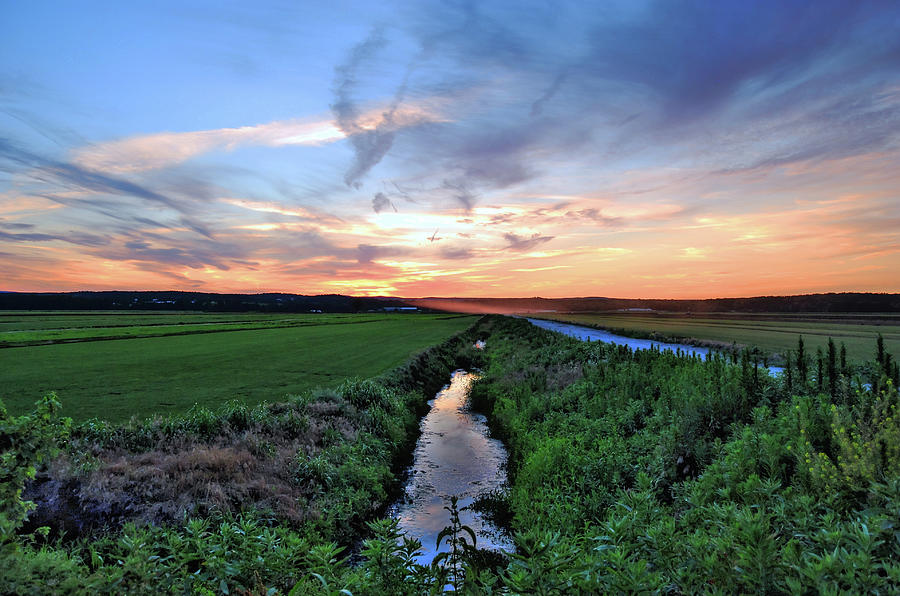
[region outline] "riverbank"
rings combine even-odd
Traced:
[[[537,320],[555,321],[590,328],[623,337],[657,343],[670,344],[686,347],[701,348],[706,351],[714,351],[730,355],[755,347],[743,344],[679,335],[669,335],[656,330],[648,330],[631,327],[624,327],[610,326],[591,322],[583,317],[578,319],[562,315],[549,318],[538,318]],[[760,357],[764,357],[773,364],[783,366],[785,362],[783,354],[775,352],[763,352],[757,348],[757,353]]]
[[[607,312],[603,313],[576,313],[540,314],[539,318],[566,322],[610,331],[625,336],[706,347],[727,353],[745,348],[756,349],[759,358],[768,356],[770,364],[784,365],[786,355],[796,351],[799,337],[803,336],[807,351],[814,354],[818,348],[826,351],[829,337],[839,346],[845,345],[848,362],[852,365],[861,365],[872,358],[874,342],[880,334],[888,351],[900,354],[900,319],[896,314],[808,313],[804,314],[766,313],[624,313]]]
[[[893,413],[900,405],[894,382],[888,381],[891,359],[883,357],[870,389],[854,391],[839,370],[788,378],[758,374],[745,355],[737,366],[718,354],[708,360],[680,357],[668,351],[639,350],[597,342],[587,343],[537,328],[522,319],[503,319],[488,342],[488,362],[472,393],[473,404],[489,413],[491,428],[509,448],[509,506],[519,554],[515,590],[522,592],[620,593],[676,591],[681,593],[890,592],[900,590],[900,545],[894,537],[893,516],[900,503],[900,425]],[[560,564],[548,571],[551,560]]]
[[[784,374],[784,367],[769,365],[768,358],[759,356],[757,352],[751,352],[746,349],[738,351],[733,347],[726,352],[714,350],[710,348],[684,344],[670,343],[654,339],[634,338],[615,334],[605,330],[551,320],[527,318],[528,322],[543,329],[563,334],[584,341],[599,341],[627,347],[633,350],[645,350],[670,351],[676,354],[708,360],[716,354],[729,358],[736,364],[739,354],[745,354],[751,357],[754,368],[761,366],[771,375]]]

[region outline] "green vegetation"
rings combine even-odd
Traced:
[[[297,394],[315,387],[333,387],[351,376],[374,376],[406,360],[412,353],[439,342],[471,324],[475,318],[446,315],[204,315],[178,314],[179,328],[194,329],[205,324],[204,333],[45,345],[0,349],[0,396],[12,413],[23,413],[43,394],[54,391],[62,398],[66,414],[77,421],[95,417],[111,421],[184,411],[196,404],[214,408],[234,398],[248,404],[282,400],[286,394]],[[102,315],[95,319],[79,315],[82,327],[65,332],[104,334],[152,333],[170,329],[171,315],[129,315]],[[49,315],[22,324],[60,324],[60,315]],[[44,329],[33,333],[39,342],[58,330]],[[109,327],[110,317],[123,320],[125,327]],[[199,315],[204,323],[192,323]]]
[[[760,370],[750,351],[708,360],[576,340],[536,328],[520,318],[488,317],[471,329],[375,379],[351,381],[279,403],[251,407],[241,404],[123,425],[58,422],[55,400],[45,400],[33,415],[0,418],[3,471],[0,492],[11,497],[0,513],[6,531],[0,550],[0,586],[13,593],[388,594],[437,594],[450,584],[469,594],[721,593],[897,593],[900,589],[900,428],[897,362],[882,340],[871,346],[876,360],[856,368],[854,379],[834,342],[811,357],[808,345],[792,351],[790,374],[773,378]],[[395,520],[376,520],[396,484],[396,474],[415,437],[416,420],[426,401],[457,365],[483,369],[470,398],[509,448],[509,490],[480,504],[508,514],[517,552],[493,558],[478,550],[450,501],[453,524],[440,536],[452,549],[427,568],[413,562],[420,544],[398,530]],[[64,451],[43,468],[24,494],[20,492],[41,457],[45,462],[61,443]],[[23,526],[24,498],[40,503]],[[60,528],[74,528],[66,543],[53,538]],[[474,339],[487,339],[485,351],[472,349]]]
[[[370,521],[382,510],[397,487],[397,474],[415,440],[419,416],[455,367],[479,365],[481,354],[473,349],[474,335],[465,332],[421,353],[394,370],[372,379],[346,381],[334,390],[311,391],[278,404],[250,406],[234,402],[216,411],[197,408],[186,414],[116,425],[93,421],[72,426],[59,416],[59,403],[51,396],[41,401],[35,413],[14,417],[0,410],[0,493],[4,498],[0,514],[0,591],[13,594],[102,593],[156,594],[331,593],[348,586],[359,593],[418,594],[441,590],[448,576],[444,569],[415,566],[412,557],[419,543],[401,538],[395,521]],[[347,547],[362,538],[361,565],[346,567]],[[22,492],[40,462],[45,464],[35,481]],[[28,498],[39,503],[23,526],[24,513],[32,508]],[[61,445],[63,453],[45,465]]]
[[[673,592],[678,593],[896,593],[900,586],[900,532],[895,524],[900,506],[900,426],[897,369],[885,352],[868,370],[872,390],[864,390],[835,367],[813,361],[802,375],[794,369],[793,388],[757,370],[746,351],[737,366],[720,356],[709,362],[652,351],[636,352],[607,344],[582,342],[530,328],[524,321],[498,321],[488,343],[489,364],[471,394],[474,404],[490,413],[489,420],[510,449],[510,487],[508,498],[519,555],[514,586],[533,593]]]
[[[757,347],[770,355],[783,356],[787,351],[795,348],[800,335],[804,336],[809,350],[826,349],[829,336],[838,344],[845,343],[848,358],[856,364],[872,359],[875,339],[881,333],[888,350],[900,353],[900,315],[781,315],[777,314],[761,315],[744,314],[702,315],[607,313],[585,314],[538,314],[538,317],[604,329],[632,337],[652,337],[662,340],[699,340],[701,344],[706,343]]]
[[[24,314],[0,313],[0,347],[19,347],[79,341],[94,341],[246,330],[370,322],[396,319],[399,315],[381,314],[275,314],[245,313],[214,314],[206,313],[182,313],[174,315],[165,313],[135,315],[131,313],[77,313],[49,312]]]
[[[201,312],[123,311],[0,311],[0,331],[5,332],[12,331],[54,329],[77,329],[99,327],[143,326],[189,324],[194,323],[227,323],[265,321],[275,321],[285,319],[307,320],[314,321],[322,315],[303,315],[276,313],[207,313]],[[358,315],[340,315],[348,317],[358,317]],[[324,315],[330,319],[336,315]]]

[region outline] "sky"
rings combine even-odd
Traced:
[[[700,1],[510,2],[20,2],[0,0],[0,291],[140,290],[420,296],[702,298],[854,291],[900,292],[900,3],[892,1]]]

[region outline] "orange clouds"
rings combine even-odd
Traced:
[[[764,200],[736,204],[723,199],[719,208],[698,209],[690,197],[708,193],[704,185],[720,184],[720,198],[736,191],[723,183],[739,175],[726,174],[711,182],[678,174],[663,194],[632,200],[585,195],[508,196],[498,193],[471,208],[439,209],[425,203],[402,202],[400,210],[371,211],[363,197],[359,209],[332,210],[280,201],[228,196],[211,201],[210,237],[202,237],[176,221],[119,233],[113,224],[97,225],[92,237],[71,234],[72,221],[84,216],[77,196],[67,203],[11,193],[0,197],[1,275],[8,285],[3,289],[30,290],[123,289],[194,289],[229,292],[285,291],[309,294],[330,293],[409,296],[593,296],[693,298],[851,290],[900,291],[900,242],[897,238],[900,210],[893,194],[884,187],[884,172],[872,162],[855,159],[857,179],[842,172],[827,179],[828,165],[774,171],[749,187],[753,196],[767,197],[764,191],[782,177],[824,177],[788,201]],[[650,172],[647,176],[662,184],[663,174]]]

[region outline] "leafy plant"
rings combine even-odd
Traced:
[[[476,549],[476,536],[474,530],[467,525],[462,524],[459,513],[467,508],[458,508],[458,496],[450,496],[450,505],[443,508],[450,513],[450,525],[441,530],[437,537],[436,544],[436,549],[440,549],[442,543],[446,540],[449,551],[438,552],[433,561],[433,566],[444,567],[447,571],[447,580],[453,586],[455,591],[459,591],[462,586],[466,576],[465,569],[466,560]]]
[[[15,417],[10,416],[0,400],[0,547],[5,551],[15,547],[14,542],[16,532],[35,504],[21,499],[25,482],[34,478],[37,467],[58,452],[60,443],[68,436],[71,420],[59,417],[60,403],[55,393],[49,393],[37,402],[34,413]]]

